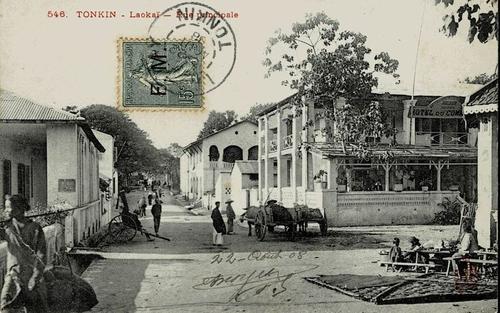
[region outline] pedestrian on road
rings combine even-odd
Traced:
[[[139,199],[138,203],[139,211],[139,216],[141,217],[145,217],[146,215],[146,210],[147,204],[145,196],[144,195]]]
[[[160,223],[162,210],[162,206],[160,202],[160,200],[156,199],[155,200],[151,210],[152,215],[154,219],[154,230],[157,237],[158,235],[158,234]]]
[[[213,223],[213,245],[221,246],[223,243],[223,235],[226,234],[226,228],[221,214],[219,210],[220,202],[218,201],[216,202],[215,203],[215,207],[212,212],[211,216]]]
[[[48,312],[47,295],[47,289],[43,274],[46,262],[46,242],[43,230],[39,224],[25,217],[25,211],[30,209],[28,202],[22,195],[15,195],[6,199],[5,204],[5,213],[10,220],[0,229],[0,240],[5,240],[7,243],[7,263],[5,268],[7,271],[5,276],[1,294],[0,305],[1,312]]]
[[[236,217],[235,213],[231,205],[231,203],[234,201],[230,200],[227,200],[225,203],[227,204],[226,209],[227,223],[228,225],[227,234],[230,235],[234,234],[233,226],[234,224],[234,220]]]
[[[148,205],[152,205],[153,196],[153,192],[150,192],[148,195]]]

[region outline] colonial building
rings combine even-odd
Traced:
[[[240,215],[244,213],[244,209],[249,207],[258,205],[258,160],[246,161],[237,160],[235,163],[230,174],[230,179],[231,195],[230,199],[234,201],[232,205],[237,215]],[[221,200],[224,202],[230,198],[229,197]]]
[[[461,109],[464,98],[456,96],[417,96],[413,98],[407,95],[382,93],[372,93],[369,100],[378,101],[397,133],[392,138],[364,138],[367,142],[378,143],[371,148],[371,157],[367,159],[358,159],[334,141],[335,123],[323,117],[324,106],[302,99],[302,105],[294,105],[290,97],[259,113],[259,187],[261,203],[268,199],[274,199],[289,207],[300,204],[324,210],[329,224],[337,226],[364,225],[418,224],[431,222],[436,212],[442,210],[440,204],[445,198],[474,201],[476,197],[476,151],[477,131],[467,128]],[[333,132],[327,133],[323,131],[326,125],[332,126]],[[346,102],[339,98],[335,105],[341,106]]]
[[[116,155],[114,145],[114,138],[110,135],[93,129],[93,131],[96,137],[105,149],[104,153],[99,153],[98,155],[100,195],[101,224],[107,224],[113,217],[119,213],[115,210],[118,197],[118,193],[119,189],[118,184],[118,173],[114,166],[116,159]]]
[[[257,143],[257,125],[251,121],[245,120],[236,123],[228,127],[194,142],[188,145],[184,149],[184,153],[181,158],[181,190],[184,195],[190,199],[200,199],[205,195],[210,195],[211,198],[215,197],[216,187],[217,182],[219,181],[219,187],[222,191],[223,197],[230,197],[231,193],[230,180],[230,172],[236,160],[257,160],[258,156]],[[224,179],[219,179],[222,174]],[[212,200],[224,200],[220,198]]]
[[[47,210],[54,208],[75,208],[66,219],[66,245],[71,246],[100,229],[102,213],[99,198],[99,165],[98,154],[106,151],[85,120],[77,115],[43,106],[6,91],[0,91],[0,176],[2,180],[0,184],[0,210],[3,210],[5,195],[22,194],[27,198],[34,209]]]
[[[489,247],[498,242],[498,114],[498,80],[497,78],[472,94],[464,106],[463,111],[471,127],[479,127],[477,147],[478,145],[478,205],[475,217],[475,227],[478,232],[478,240],[480,245],[484,247]]]

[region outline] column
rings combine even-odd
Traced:
[[[295,104],[292,108],[292,164],[291,185],[293,196],[293,202],[297,204],[297,190],[296,192],[297,184],[296,180],[297,178],[297,136],[297,127],[296,112],[296,108]]]
[[[269,165],[269,127],[268,118],[267,114],[264,118],[264,149],[264,187],[264,192],[263,199],[266,198],[269,192],[269,184],[270,186],[269,177],[269,173],[272,169]]]
[[[308,137],[309,127],[307,126],[309,109],[307,105],[302,106],[302,129],[303,127],[302,136],[302,150],[301,148],[302,156],[302,186],[304,190],[308,190],[308,158],[307,153],[308,155],[306,148],[304,144],[308,141]]]
[[[489,116],[481,116],[480,130],[478,136],[478,205],[475,222],[475,228],[478,232],[478,242],[480,246],[487,248],[491,247],[493,242],[497,236],[497,230],[495,218],[498,208],[498,146],[497,119],[496,114],[490,112]]]
[[[327,174],[327,189],[336,191],[337,189],[337,182],[336,182],[338,174],[338,164],[337,159],[328,159]]]
[[[277,139],[276,137],[277,143],[277,180],[278,202],[282,202],[282,194],[281,190],[282,186],[282,161],[281,154],[282,138],[281,115],[282,113],[280,108],[279,107],[276,113],[277,125]]]
[[[389,164],[387,161],[386,163],[382,165],[385,171],[385,191],[390,191],[390,170],[392,166],[392,164]]]
[[[404,144],[415,144],[415,118],[412,118],[408,117],[411,109],[411,107],[415,106],[415,105],[417,101],[415,100],[403,100],[404,107],[403,114],[403,122],[404,140]]]
[[[441,191],[441,171],[444,166],[439,160],[437,164],[434,163],[435,167],[436,165],[437,173],[437,191]]]
[[[262,118],[259,118],[258,121],[258,174],[258,195],[259,203],[262,204],[263,190],[264,186],[263,185],[262,169],[263,171],[262,162],[263,149],[262,142],[262,136],[263,122]]]

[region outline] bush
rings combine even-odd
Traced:
[[[436,214],[433,221],[434,224],[445,225],[456,225],[460,224],[462,204],[456,197],[453,201],[446,197],[441,204],[437,204],[444,209]]]

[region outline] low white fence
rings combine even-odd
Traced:
[[[47,264],[57,263],[61,251],[67,248],[72,248],[78,243],[95,233],[102,227],[106,227],[110,219],[111,215],[110,206],[102,207],[100,199],[79,207],[66,210],[71,213],[65,218],[64,225],[57,223],[44,227],[43,230],[46,238],[47,250]],[[3,284],[6,271],[7,243],[3,240],[0,244],[0,289]]]

